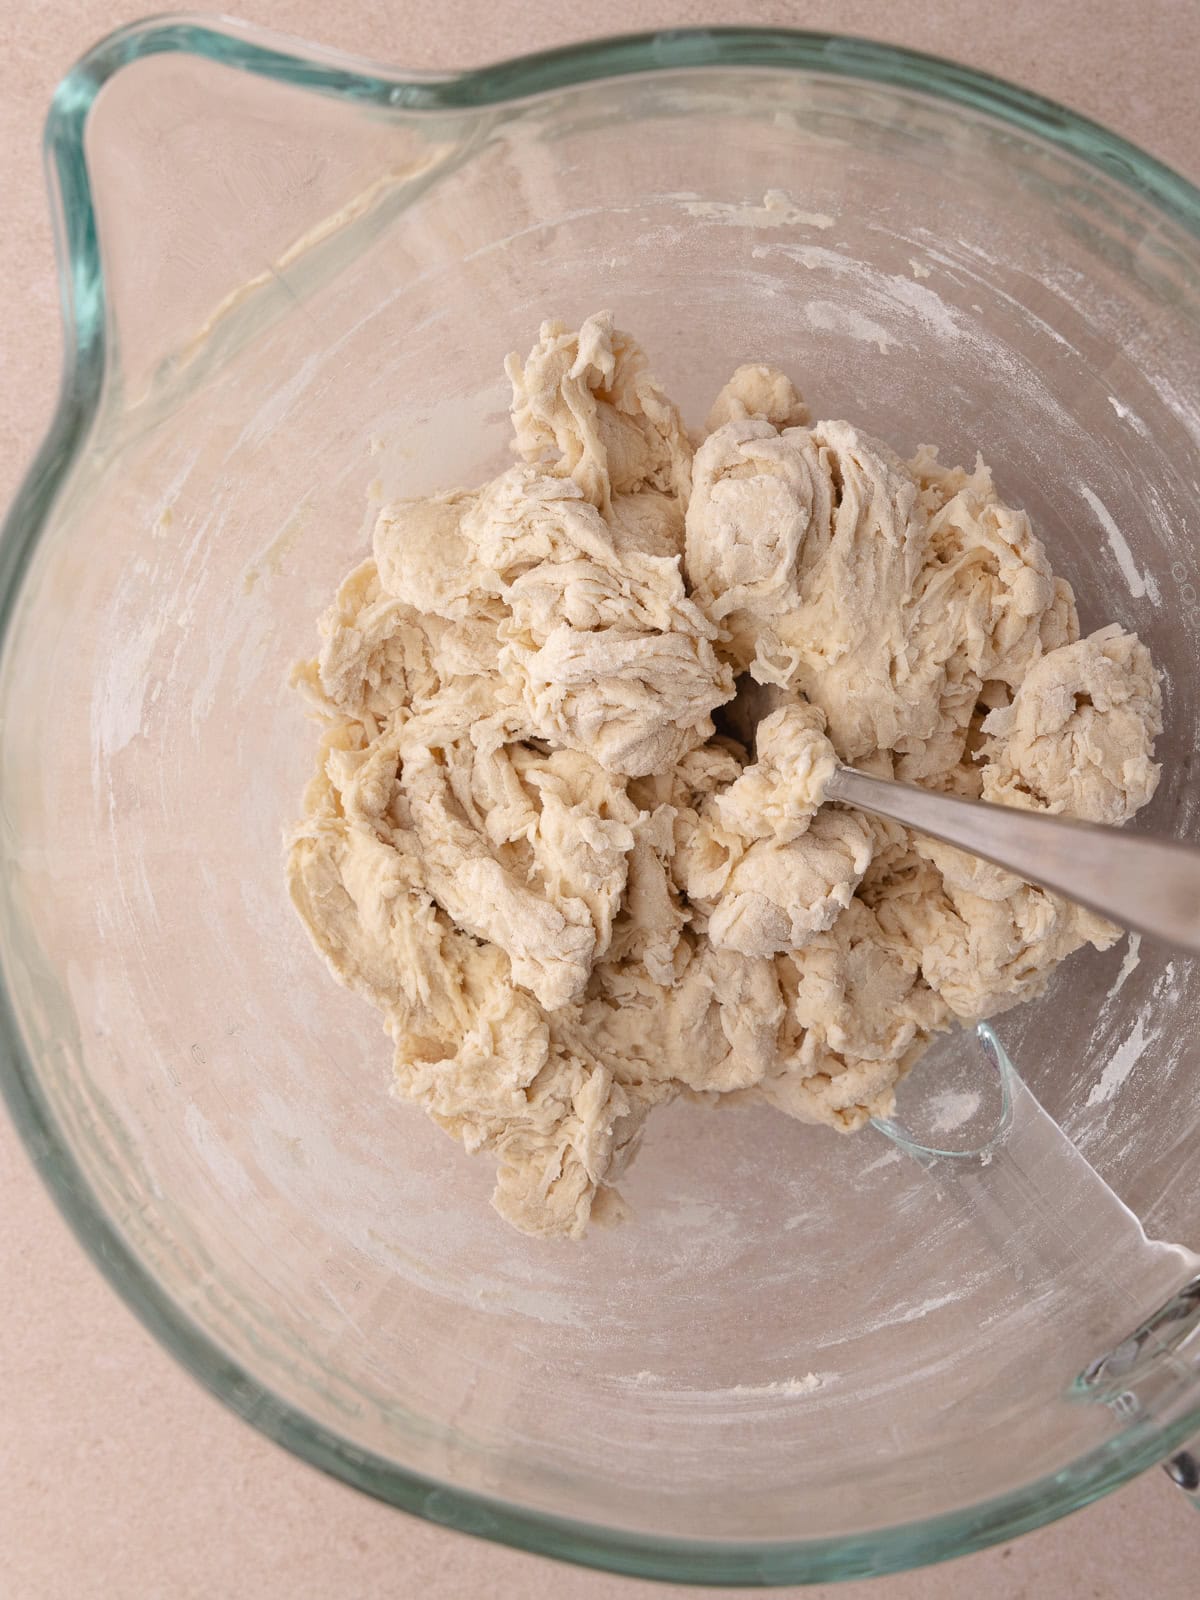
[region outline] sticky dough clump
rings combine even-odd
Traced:
[[[614,1186],[653,1107],[682,1094],[760,1099],[798,1118],[847,1131],[892,1108],[894,1088],[940,1028],[988,1016],[1040,993],[1055,965],[1082,944],[1108,945],[1116,931],[1089,913],[956,850],[821,799],[835,762],[999,803],[1120,824],[1153,795],[1161,715],[1157,677],[1145,647],[1114,624],[1081,639],[1071,587],[1055,576],[1025,514],[1000,500],[985,466],[947,471],[929,449],[908,463],[846,421],[812,421],[788,377],[767,365],[741,366],[717,398],[696,449],[636,343],[602,313],[573,331],[548,321],[527,361],[508,360],[517,463],[484,487],[387,505],[377,519],[371,557],[348,574],[321,623],[321,651],[297,675],[325,724],[317,768],[287,854],[290,894],[314,942],[339,980],[377,1005],[394,1045],[397,1088],[469,1148],[495,1153],[497,1209],[529,1234],[573,1237],[620,1203]],[[713,717],[748,676],[770,697],[753,752],[718,732]]]

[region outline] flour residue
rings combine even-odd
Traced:
[[[1104,531],[1111,551],[1134,599],[1149,597],[1153,603],[1158,604],[1161,598],[1157,583],[1152,574],[1142,572],[1136,565],[1129,544],[1106,506],[1088,486],[1080,484],[1080,492],[1091,508]]]
[[[976,1286],[977,1280],[972,1277],[950,1291],[907,1306],[901,1306],[873,1320],[864,1320],[854,1331],[853,1337],[864,1337],[890,1327],[904,1325],[921,1320],[969,1296]]]
[[[865,1178],[889,1166],[900,1163],[904,1158],[898,1149],[891,1147],[861,1170],[859,1178]]]
[[[804,226],[824,230],[834,227],[835,219],[827,213],[800,209],[783,190],[770,189],[765,192],[761,205],[700,200],[686,200],[682,208],[691,216],[727,225],[766,228]]]
[[[1117,1049],[1088,1094],[1086,1105],[1090,1108],[1109,1103],[1118,1094],[1149,1044],[1158,1038],[1158,1030],[1149,1028],[1144,1017],[1139,1015],[1129,1036]]]
[[[724,1389],[702,1390],[691,1388],[676,1388],[669,1376],[644,1370],[635,1374],[630,1381],[632,1386],[642,1389],[657,1389],[670,1394],[673,1398],[708,1399],[731,1397],[742,1399],[796,1398],[815,1394],[836,1379],[836,1374],[809,1371],[801,1377],[794,1377],[757,1384],[737,1384]]]
[[[1177,997],[1176,970],[1174,961],[1169,961],[1155,982],[1153,990],[1154,999],[1173,999]]]
[[[810,1371],[801,1378],[789,1378],[785,1380],[756,1385],[736,1385],[728,1391],[731,1395],[763,1397],[775,1396],[788,1397],[812,1394],[824,1387],[825,1377]]]
[[[1113,984],[1106,994],[1105,1005],[1115,999],[1132,973],[1140,963],[1141,934],[1129,933],[1127,947],[1119,970]]]
[[[947,1089],[937,1094],[930,1100],[930,1131],[940,1134],[953,1132],[967,1124],[979,1111],[983,1096],[977,1091],[960,1091]]]
[[[899,317],[907,325],[915,321],[925,333],[945,341],[960,341],[967,333],[955,311],[938,292],[903,275],[882,273],[870,264],[824,245],[781,240],[755,245],[751,253],[756,260],[780,253],[806,270],[823,272],[836,279],[847,280],[853,301],[846,314],[854,316],[861,331],[867,311],[886,318]],[[884,340],[892,346],[906,342],[896,334],[884,331]],[[878,343],[878,334],[870,334],[867,341]]]
[[[825,300],[814,300],[807,303],[805,309],[809,325],[817,330],[863,343],[875,345],[884,356],[899,342],[882,324],[850,308]]]
[[[1130,408],[1125,405],[1115,396],[1108,395],[1108,402],[1119,419],[1133,428],[1135,432],[1145,436],[1147,431],[1144,423]]]

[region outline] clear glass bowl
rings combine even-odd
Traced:
[[[313,734],[285,681],[336,581],[362,547],[369,498],[473,481],[505,459],[503,355],[529,347],[540,318],[613,307],[694,419],[733,365],[756,355],[784,361],[822,415],[847,415],[905,449],[929,439],[960,461],[984,450],[1007,494],[1027,506],[1092,623],[1115,618],[1141,632],[1168,676],[1164,780],[1145,827],[1197,835],[1200,428],[1200,194],[1139,151],[1046,101],[939,61],[826,35],[717,31],[613,40],[450,77],[412,77],[244,30],[158,20],[101,43],[59,87],[47,130],[68,340],[61,404],[0,545],[5,1092],[37,1163],[98,1264],[164,1343],[227,1404],[303,1457],[394,1504],[467,1531],[618,1570],[708,1582],[781,1583],[883,1571],[953,1555],[1038,1525],[1117,1485],[1200,1427],[1200,1377],[1175,1361],[1136,1418],[1080,1398],[1072,1378],[1151,1307],[1081,1297],[1069,1278],[1037,1294],[873,1132],[843,1140],[763,1111],[675,1107],[656,1118],[627,1188],[636,1219],[572,1249],[525,1241],[489,1211],[490,1171],[388,1095],[388,1049],[374,1014],[325,977],[282,893],[280,840],[312,763]],[[1200,996],[1192,966],[1148,946],[1118,991],[1121,950],[1074,958],[1041,1003],[1003,1019],[1003,1041],[1038,1095],[1153,1233],[1200,1244]],[[973,1046],[961,1035],[939,1048],[942,1067]],[[937,1081],[937,1059],[915,1073],[910,1093]]]

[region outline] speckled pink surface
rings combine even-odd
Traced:
[[[664,1600],[690,1591],[584,1573],[449,1533],[372,1503],[295,1461],[225,1412],[170,1362],[101,1280],[61,1223],[6,1121],[0,1116],[0,1271],[6,1309],[0,1342],[0,1600],[458,1600],[469,1596],[492,1600]],[[496,6],[479,0],[350,0],[241,0],[239,14],[249,20],[415,68],[462,66],[587,35],[671,24],[747,22],[849,31],[948,55],[1031,86],[1105,122],[1190,175],[1200,179],[1200,7],[1192,0],[1005,0],[824,0],[747,4],[611,0],[603,8],[546,0]],[[105,0],[76,0],[49,17],[41,0],[0,0],[6,43],[0,111],[0,268],[5,289],[0,340],[0,502],[7,502],[49,415],[58,374],[57,297],[39,155],[42,118],[56,82],[84,47],[140,11]],[[1199,1591],[1200,1529],[1184,1500],[1156,1471],[1090,1509],[1018,1542],[931,1571],[837,1587],[785,1592],[852,1600],[944,1600],[966,1594],[977,1600],[1191,1600]]]

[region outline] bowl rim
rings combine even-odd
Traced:
[[[4,648],[31,555],[98,411],[107,362],[105,289],[84,140],[90,110],[104,85],[130,64],[161,54],[188,54],[281,83],[409,114],[497,110],[546,93],[637,74],[738,67],[803,72],[884,85],[989,116],[1098,169],[1200,243],[1200,190],[1160,161],[1097,123],[1015,84],[930,55],[859,38],[818,32],[736,27],[677,29],[605,38],[510,59],[459,73],[406,73],[230,20],[177,15],[134,22],[106,36],[74,64],[55,91],[45,129],[44,152],[54,220],[65,352],[54,418],[0,530],[0,653]],[[958,1556],[1044,1525],[1107,1493],[1170,1454],[1200,1427],[1200,1384],[1190,1404],[1168,1419],[1135,1421],[1065,1468],[995,1498],[929,1519],[854,1535],[792,1541],[712,1541],[648,1535],[543,1513],[439,1482],[353,1445],[262,1385],[163,1292],[109,1215],[72,1153],[25,1046],[11,993],[0,983],[0,1087],[21,1137],[60,1211],[92,1260],[145,1326],[185,1369],[232,1410],[298,1457],[380,1500],[447,1526],[549,1556],[634,1576],[715,1585],[778,1585],[877,1575]]]

